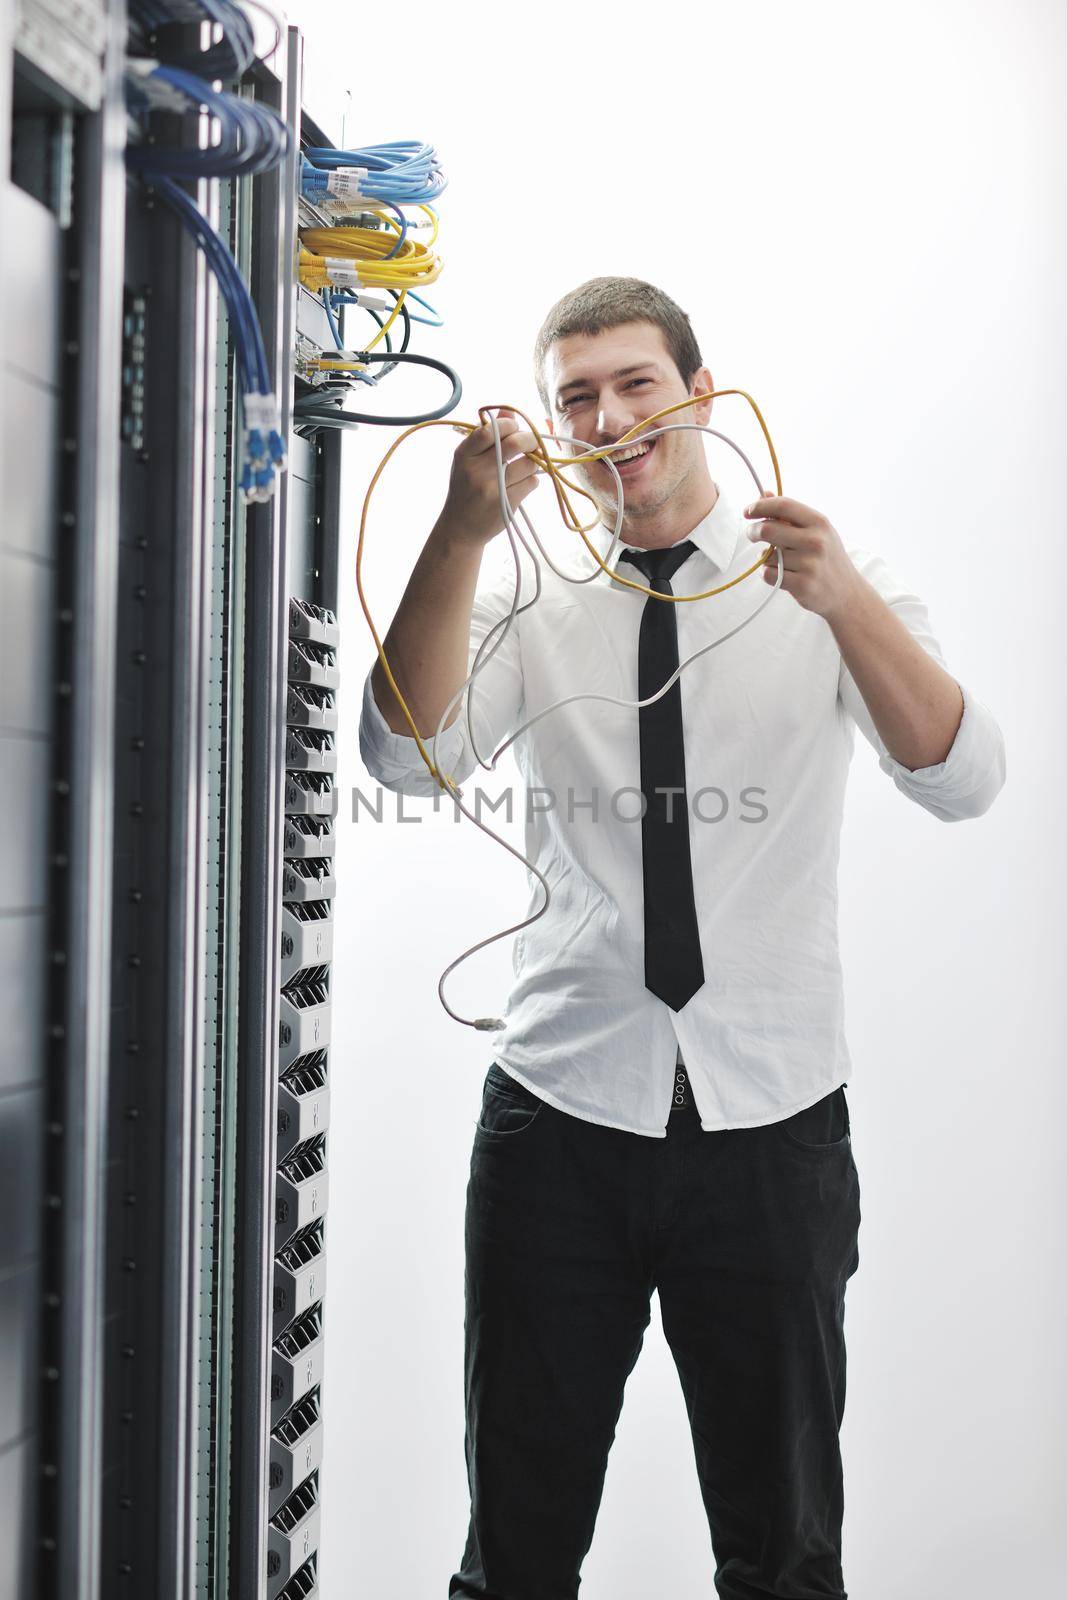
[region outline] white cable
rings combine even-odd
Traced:
[[[516,576],[516,593],[510,613],[496,622],[481,641],[469,674],[446,707],[438,726],[438,734],[456,702],[466,693],[466,718],[468,737],[478,765],[486,770],[490,769],[478,750],[474,735],[471,713],[471,697],[468,691],[474,680],[501,646],[516,616],[539,598],[541,591],[541,572],[536,560],[515,520],[508,496],[501,441],[493,413],[487,413],[493,434],[500,504],[515,564]],[[516,537],[530,556],[534,564],[536,585],[535,594],[527,606],[517,607],[517,600],[521,585],[521,561],[516,548]],[[520,504],[518,509],[537,547],[554,573],[565,581],[584,584],[593,580],[600,573],[597,567],[585,577],[573,577],[562,572],[555,566],[541,542],[525,508]],[[619,488],[615,527],[608,555],[614,551],[621,527],[623,498],[621,479],[613,463],[607,462]],[[500,636],[487,652],[487,646],[501,628]],[[437,767],[436,733],[432,760]],[[550,438],[559,438],[567,436],[545,435]]]
[[[541,592],[541,571],[516,521],[508,498],[501,439],[496,417],[488,411],[496,459],[500,503],[515,568],[516,584],[510,612],[507,617],[500,619],[481,642],[468,676],[443,710],[433,737],[432,759],[435,769],[439,770],[438,741],[451,710],[502,643],[515,617],[538,600]],[[472,1026],[479,1031],[497,1031],[504,1026],[503,1019],[490,1017],[462,1018],[450,1006],[444,996],[444,984],[452,971],[476,952],[490,944],[530,926],[545,914],[551,901],[551,892],[547,879],[535,864],[472,813],[462,802],[458,786],[452,786],[451,792],[458,809],[483,832],[523,863],[538,880],[544,892],[544,902],[533,915],[482,940],[465,950],[446,967],[439,977],[438,993],[442,1006],[453,1020]],[[522,577],[519,543],[534,560],[535,592],[525,606],[518,606]],[[538,548],[548,558],[522,505],[520,510]],[[615,538],[621,521],[622,496],[620,475],[611,467],[620,488]],[[503,632],[483,660],[485,648],[493,633],[503,626]],[[470,721],[470,698],[468,693],[466,709],[468,732],[473,747],[473,731]]]
[[[471,747],[478,763],[484,770],[493,771],[501,755],[523,732],[556,709],[583,699],[592,699],[627,707],[641,708],[653,703],[669,690],[682,671],[702,655],[747,627],[769,602],[782,580],[782,558],[778,553],[778,576],[771,592],[752,613],[733,629],[687,658],[656,694],[643,701],[631,701],[590,693],[576,694],[554,703],[520,726],[494,753],[490,761],[484,761],[475,744],[470,708],[471,694],[467,696],[468,703],[467,720]],[[739,454],[752,475],[761,497],[763,490],[754,467],[742,448],[718,430],[691,424],[672,424],[643,434],[640,439],[651,438],[668,431],[701,431],[722,439]],[[603,558],[605,566],[610,567],[618,538],[622,497],[619,493],[616,514],[616,526],[609,549]],[[503,640],[514,619],[514,612],[507,617],[499,619],[486,638],[497,628],[503,627],[504,631],[495,650]],[[601,448],[556,433],[545,436],[566,443],[580,443],[588,452]],[[459,692],[474,684],[475,667]],[[609,458],[603,458],[618,480],[619,476]],[[594,578],[603,572],[599,565],[589,576]],[[587,582],[590,578],[585,578],[568,581]]]
[[[487,412],[493,436],[501,511],[515,567],[516,585],[509,614],[497,620],[482,640],[466,679],[444,708],[433,737],[432,762],[438,771],[438,741],[451,711],[461,697],[466,695],[466,718],[469,743],[479,765],[492,772],[504,751],[525,731],[553,711],[578,700],[589,699],[637,709],[650,705],[667,693],[686,668],[703,655],[743,630],[765,608],[782,582],[784,570],[781,548],[775,547],[779,571],[771,592],[750,615],[734,628],[686,658],[655,694],[636,702],[588,692],[564,698],[528,720],[497,748],[488,764],[480,755],[475,744],[470,704],[473,682],[503,643],[518,614],[538,602],[542,589],[540,567],[516,521],[508,496],[502,447],[496,416]],[[466,1020],[451,1009],[444,995],[444,982],[461,963],[488,945],[530,926],[546,914],[552,896],[546,877],[533,862],[484,823],[462,803],[458,785],[449,788],[460,812],[523,864],[538,879],[544,891],[544,902],[533,915],[474,944],[453,960],[438,977],[438,996],[449,1017],[481,1031],[497,1031],[505,1026],[502,1018],[482,1017]],[[672,424],[639,436],[642,440],[670,431],[701,431],[722,439],[739,454],[751,473],[761,496],[764,492],[754,467],[740,446],[719,431],[694,424]],[[603,565],[610,567],[620,535],[624,501],[621,478],[610,457],[601,458],[618,485],[615,525]],[[518,508],[535,544],[549,566],[564,582],[587,583],[603,573],[599,564],[586,577],[575,577],[560,571],[550,559],[521,503]],[[525,605],[520,606],[521,572],[520,543],[530,556],[535,568],[535,593]],[[603,447],[549,432],[543,438],[580,446],[588,453]],[[486,645],[499,629],[501,635],[486,653]]]

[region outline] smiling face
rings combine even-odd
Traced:
[[[570,334],[552,344],[545,357],[545,380],[554,413],[545,423],[554,431],[600,448],[611,444],[653,414],[696,393],[710,393],[713,387],[710,371],[701,366],[687,387],[671,355],[663,330],[654,321],[629,321],[594,335]],[[620,457],[637,447],[641,453],[628,461],[616,460],[624,498],[623,539],[636,547],[655,548],[683,538],[712,508],[718,493],[708,471],[702,436],[690,430],[663,433],[644,447],[632,441],[618,452]],[[580,485],[593,495],[605,523],[613,524],[616,511],[615,479],[606,465],[599,461],[571,469]],[[710,399],[651,425],[691,422],[706,426],[713,403]],[[575,447],[562,445],[559,454],[569,453]]]

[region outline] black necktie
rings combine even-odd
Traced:
[[[639,709],[641,789],[646,801],[642,830],[646,986],[677,1012],[705,982],[693,888],[682,718],[681,679],[654,703]],[[640,627],[638,679],[639,699],[644,700],[659,690],[679,665],[676,606],[650,598],[645,600]],[[638,567],[655,593],[672,594],[670,579],[696,547],[688,540],[662,550],[625,550],[620,558]]]

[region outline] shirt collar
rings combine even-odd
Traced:
[[[734,559],[742,533],[743,519],[738,509],[720,487],[713,509],[684,538],[689,540],[722,572],[727,571]],[[597,531],[589,535],[602,557],[606,554],[611,538],[611,529],[601,524]],[[621,540],[614,560],[618,561],[626,540]]]

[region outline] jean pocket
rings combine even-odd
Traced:
[[[776,1124],[780,1136],[794,1147],[817,1153],[829,1154],[850,1149],[850,1122],[844,1084],[819,1100]]]
[[[483,1087],[482,1103],[477,1128],[479,1133],[493,1137],[518,1134],[529,1128],[544,1109],[545,1102],[525,1086],[506,1073],[494,1061],[488,1069]]]

